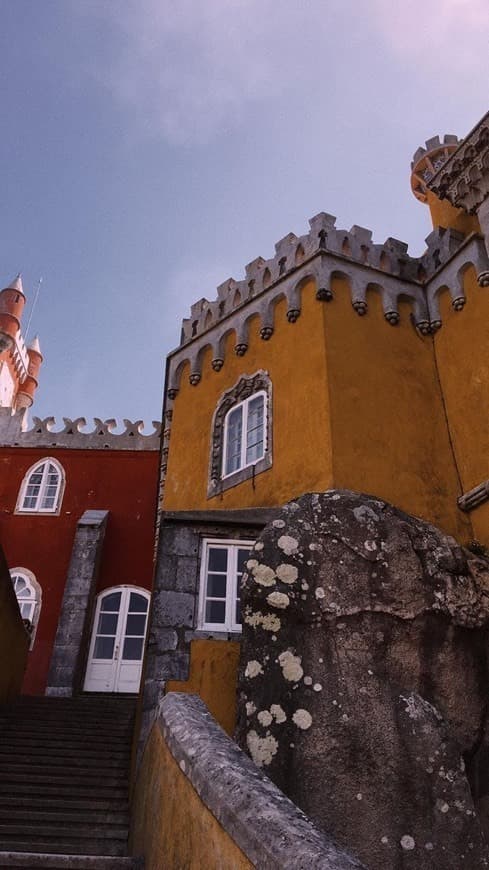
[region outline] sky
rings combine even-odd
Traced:
[[[413,256],[421,254],[430,226],[428,211],[409,192],[410,161],[417,147],[433,135],[451,133],[464,136],[487,110],[489,7],[487,0],[342,0],[0,0],[0,99],[2,123],[0,138],[0,286],[5,286],[21,270],[30,312],[39,277],[42,283],[28,338],[38,332],[45,360],[33,413],[40,416],[158,420],[161,415],[165,355],[178,344],[181,320],[199,297],[215,298],[217,285],[229,277],[243,278],[245,264],[259,256],[273,257],[275,242],[292,230],[299,236],[308,230],[308,219],[322,210],[337,216],[337,227],[368,226],[378,244],[390,236],[406,241]]]

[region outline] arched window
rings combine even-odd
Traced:
[[[13,585],[22,618],[28,629],[31,637],[30,648],[32,648],[39,618],[41,606],[42,590],[33,573],[27,569],[21,567],[10,570]]]
[[[250,376],[244,375],[232,389],[228,390],[221,398],[215,411],[212,426],[208,498],[222,491],[262,472],[272,466],[272,385],[267,372],[260,371]]]
[[[56,513],[60,509],[64,487],[64,471],[58,461],[49,457],[40,461],[30,468],[26,474],[21,487],[16,510],[20,512],[43,513]]]

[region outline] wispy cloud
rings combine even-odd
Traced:
[[[97,56],[94,73],[115,99],[130,108],[133,124],[137,131],[177,144],[208,142],[221,132],[259,117],[259,110],[302,90],[306,102],[313,90],[325,102],[333,90],[342,88],[345,81],[354,80],[358,89],[362,89],[362,68],[369,78],[369,52],[386,56],[386,72],[391,62],[411,65],[413,78],[425,72],[434,78],[427,80],[421,98],[429,100],[431,87],[438,91],[441,77],[447,89],[461,90],[488,62],[489,5],[486,0],[410,0],[398,4],[388,0],[345,0],[341,3],[321,0],[137,0],[85,0],[74,7],[78,13],[104,22],[110,36],[105,54]]]
[[[206,142],[218,130],[232,126],[242,120],[250,104],[259,104],[278,96],[287,86],[287,72],[281,75],[279,66],[285,63],[288,52],[286,33],[298,13],[290,10],[285,23],[281,12],[277,18],[278,5],[270,0],[186,0],[140,0],[136,3],[127,1],[122,4],[84,4],[83,14],[105,19],[117,37],[102,62],[98,61],[96,74],[117,99],[130,105],[143,126],[173,143]],[[282,37],[285,54],[281,57],[279,45]]]
[[[489,25],[489,3],[485,0],[407,0],[401,3],[394,3],[390,0],[370,0],[372,12],[376,18],[379,35],[393,54],[412,65],[414,72],[424,71],[443,78],[447,87],[458,88],[473,79],[474,73],[480,75],[484,67],[488,69]],[[440,85],[436,78],[426,81],[426,99],[429,99],[431,84]]]

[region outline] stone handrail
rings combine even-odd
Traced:
[[[331,837],[321,831],[264,775],[215,722],[201,699],[195,695],[169,693],[161,702],[154,728],[159,730],[167,747],[178,767],[178,776],[183,775],[223,830],[252,866],[269,870],[305,870],[311,868],[322,870],[361,870],[362,864],[334,843]],[[175,855],[175,846],[162,844],[164,853]],[[189,803],[179,804],[179,814],[190,812]],[[209,843],[202,842],[202,854],[209,855],[211,848]],[[172,863],[165,862],[166,867],[176,867],[175,858]],[[137,844],[137,851],[141,854],[141,838]],[[153,866],[148,855],[147,866]],[[144,768],[144,759],[139,775]]]

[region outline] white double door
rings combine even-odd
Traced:
[[[84,687],[84,691],[99,692],[138,693],[140,684],[150,596],[148,592],[136,587],[123,586],[109,589],[100,594],[98,598],[90,646]]]

